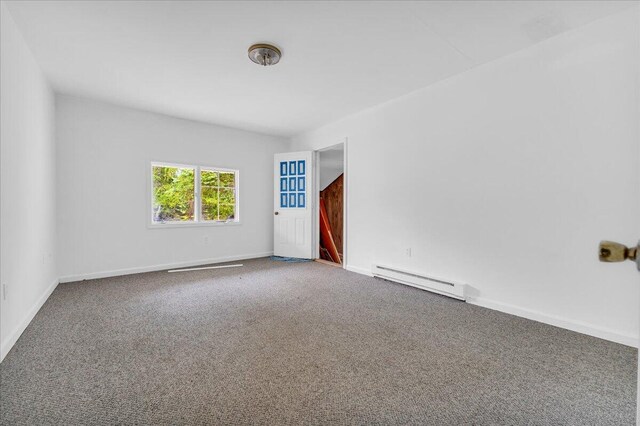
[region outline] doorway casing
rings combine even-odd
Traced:
[[[320,169],[319,165],[320,161],[319,157],[321,152],[331,150],[342,145],[343,149],[343,243],[342,251],[343,257],[342,268],[347,270],[348,260],[348,199],[349,186],[348,163],[348,139],[346,136],[342,141],[317,149],[313,151],[314,161],[317,167],[315,167],[313,183],[313,218],[315,239],[314,252],[315,259],[320,259],[320,251],[319,247],[320,237],[320,221],[318,208],[320,204]]]

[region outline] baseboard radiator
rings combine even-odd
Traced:
[[[405,271],[381,265],[372,265],[372,272],[373,276],[407,285],[460,300],[465,300],[465,284],[458,283],[417,273]]]

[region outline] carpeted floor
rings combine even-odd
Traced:
[[[637,353],[635,349],[445,298],[416,289],[359,275],[313,262],[292,264],[261,259],[244,261],[245,267],[171,274],[158,272],[59,285],[0,367],[1,424],[68,425],[151,424],[330,424],[539,425],[631,425],[635,422]]]

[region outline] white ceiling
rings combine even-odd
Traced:
[[[9,10],[54,88],[59,92],[89,97],[166,114],[278,135],[289,136],[324,124],[425,86],[478,65],[637,4],[632,1],[522,1],[324,2],[86,1],[22,1],[8,3]],[[255,42],[272,42],[283,50],[282,62],[274,67],[262,68],[248,61],[246,49]]]

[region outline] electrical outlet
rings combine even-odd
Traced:
[[[406,253],[407,257],[411,257],[412,255],[412,250],[411,248],[407,248],[406,251]]]
[[[203,239],[203,241],[205,245],[209,245],[209,238],[208,236],[204,236]]]
[[[7,298],[7,293],[8,287],[6,283],[3,283],[2,286],[2,292],[3,300],[6,300]]]

